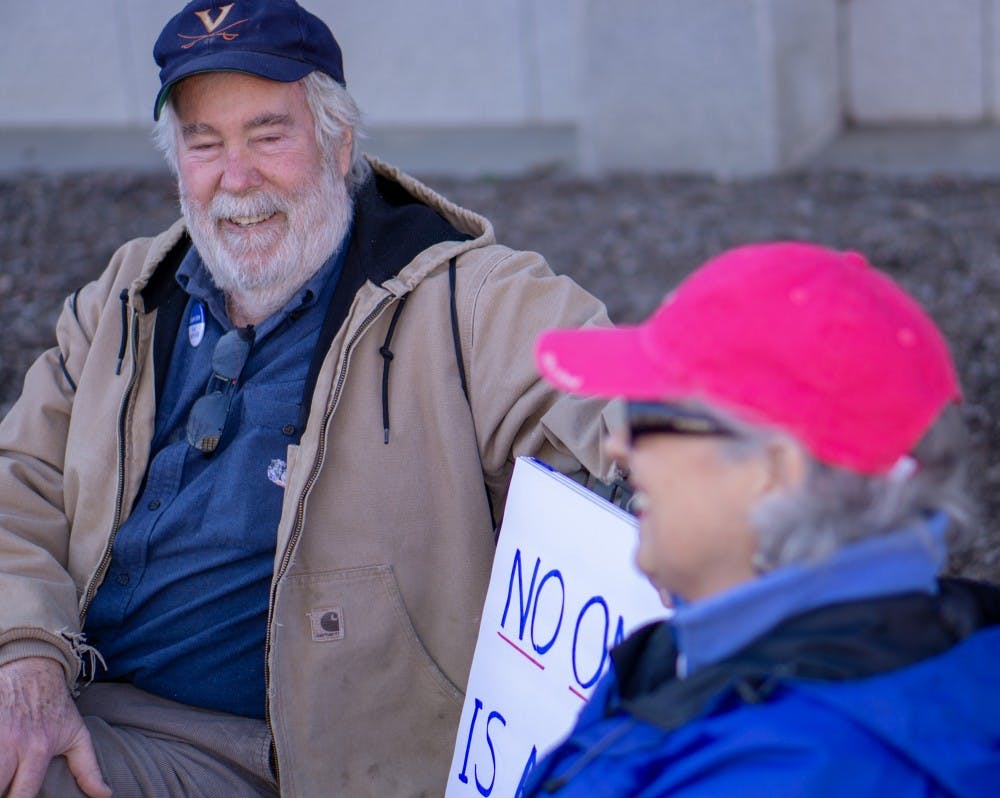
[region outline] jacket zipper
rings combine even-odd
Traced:
[[[122,510],[124,501],[127,423],[137,377],[138,353],[138,312],[133,309],[130,335],[131,339],[130,348],[132,363],[130,377],[121,401],[118,420],[118,459],[117,488],[113,523],[104,552],[96,570],[89,583],[84,595],[84,601],[80,610],[80,625],[82,629],[87,612],[99,585],[103,580],[110,562],[114,542],[122,521]]]
[[[270,661],[272,625],[277,587],[289,564],[304,523],[304,507],[306,498],[319,475],[325,458],[326,434],[330,420],[337,405],[345,381],[351,355],[358,340],[380,314],[396,297],[391,295],[382,299],[363,321],[345,345],[343,362],[331,400],[326,409],[319,432],[317,452],[309,477],[299,495],[293,529],[285,548],[277,571],[273,579],[266,626],[265,649],[265,685],[266,695],[270,696]],[[277,742],[271,720],[270,701],[265,702],[265,717],[275,753],[273,764],[275,780],[280,786],[280,769],[277,754]]]

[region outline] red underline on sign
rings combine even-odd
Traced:
[[[588,700],[586,696],[580,692],[571,685],[569,685],[568,688],[572,693],[585,702]]]
[[[498,636],[540,669],[544,670],[545,666],[526,652],[515,643],[500,632],[498,630]]]

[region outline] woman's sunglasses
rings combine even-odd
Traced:
[[[736,435],[735,431],[706,413],[700,411],[660,402],[628,401],[626,404],[627,426],[630,444],[645,435],[656,434],[728,436]]]

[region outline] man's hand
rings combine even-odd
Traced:
[[[63,755],[80,789],[91,798],[111,798],[111,791],[102,778],[90,736],[66,686],[63,668],[56,660],[42,657],[33,657],[13,661],[0,668],[0,794],[10,798],[34,798],[43,784],[48,766],[53,758]]]

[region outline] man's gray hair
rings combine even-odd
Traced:
[[[319,71],[314,71],[301,80],[306,90],[306,98],[316,123],[316,137],[321,150],[327,157],[331,157],[335,147],[341,140],[346,129],[353,131],[350,166],[346,175],[347,189],[352,194],[370,175],[370,166],[358,147],[359,140],[365,137],[360,111],[350,93],[330,76]]]
[[[948,406],[911,453],[916,468],[872,477],[819,462],[803,450],[808,465],[805,477],[797,489],[768,496],[752,509],[750,520],[758,538],[754,565],[761,574],[790,564],[823,559],[846,545],[920,524],[930,510],[942,512],[949,516],[949,543],[961,543],[972,526],[975,506],[966,484],[968,434],[957,405]],[[746,425],[723,417],[737,432],[736,437],[725,445],[724,453],[734,460],[762,453],[770,441],[782,433],[765,428]]]
[[[315,121],[317,142],[328,161],[332,158],[336,146],[341,140],[346,129],[352,131],[351,163],[345,179],[348,190],[352,195],[354,190],[363,183],[370,173],[370,167],[358,148],[358,141],[365,136],[362,125],[361,114],[354,100],[346,89],[325,73],[314,71],[300,81],[305,89],[307,102]],[[178,126],[173,105],[173,91],[154,126],[153,135],[154,143],[163,155],[173,174],[178,176]]]

